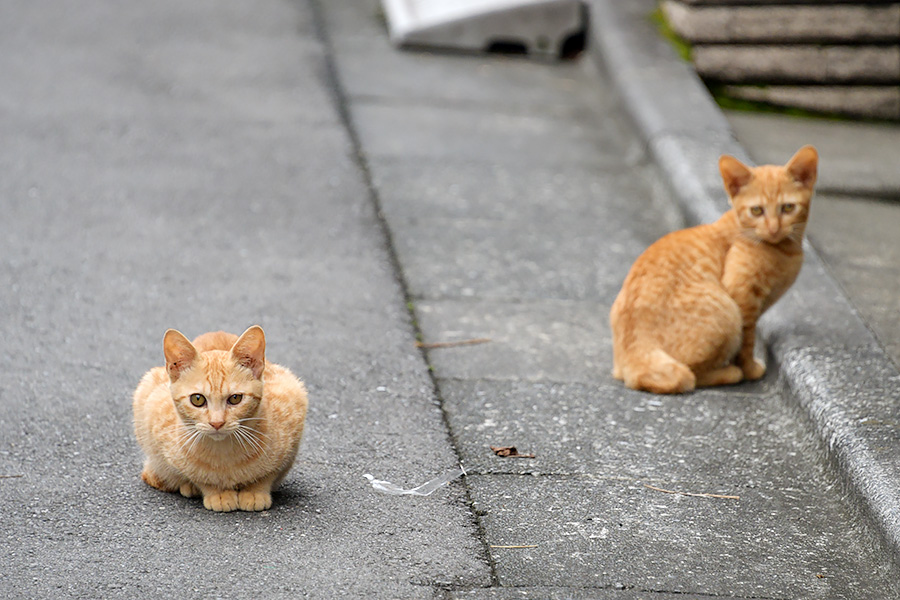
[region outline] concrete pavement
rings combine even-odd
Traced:
[[[459,453],[470,469],[469,489],[484,530],[500,590],[458,591],[457,595],[495,597],[504,588],[539,598],[551,593],[607,593],[624,590],[773,597],[876,596],[891,588],[861,590],[862,581],[829,581],[829,576],[794,577],[819,560],[844,561],[849,557],[812,552],[807,544],[838,522],[851,527],[837,535],[866,541],[849,552],[865,571],[890,573],[890,556],[872,536],[856,529],[852,508],[831,497],[834,482],[815,460],[819,452],[774,375],[764,384],[698,394],[686,403],[630,394],[609,379],[607,309],[634,255],[675,224],[666,190],[646,154],[640,136],[625,125],[627,118],[614,92],[589,64],[545,66],[499,59],[441,56],[385,50],[378,26],[359,11],[322,4],[351,127],[355,130],[414,305],[417,321],[426,343],[489,337],[489,344],[430,350],[428,356]],[[685,516],[704,506],[656,504],[648,484],[677,489],[738,490],[748,514],[729,511],[721,521],[699,520],[685,526]],[[487,445],[514,444],[537,458],[513,462],[492,456]],[[781,525],[798,515],[806,530],[779,535],[752,516],[762,512]],[[765,415],[772,416],[784,436],[759,433]],[[754,557],[750,539],[772,543]],[[733,440],[734,453],[723,455],[722,439]],[[392,125],[389,144],[382,139],[385,119]],[[813,504],[832,514],[819,522]],[[429,82],[410,94],[413,81]],[[716,543],[700,542],[714,530]],[[391,73],[388,79],[359,73]],[[751,448],[760,435],[765,447]],[[801,455],[813,462],[786,460]]]
[[[826,455],[838,473],[848,496],[887,541],[895,555],[900,545],[900,502],[896,494],[900,476],[899,431],[896,420],[898,369],[871,329],[879,324],[874,320],[864,321],[829,271],[841,261],[841,249],[833,249],[829,265],[824,263],[817,252],[808,244],[804,269],[795,285],[760,323],[762,338],[767,341],[771,359],[781,366],[786,396],[815,431]],[[616,3],[605,0],[591,1],[595,57],[605,66],[623,96],[647,146],[672,188],[673,196],[692,222],[713,220],[725,207],[714,162],[724,152],[749,161],[748,151],[738,143],[730,123],[714,104],[690,66],[679,59],[647,19],[652,2]],[[865,144],[857,128],[850,127],[828,141],[826,148],[842,147],[839,157],[858,158],[847,150],[856,146],[869,157],[865,165],[881,164],[887,167],[878,170],[883,176],[890,167],[890,149]],[[871,278],[868,286],[853,291],[858,304],[873,289]],[[879,331],[883,338],[891,339],[896,324]],[[873,238],[895,248],[892,235]],[[756,145],[757,156],[772,150],[772,146]],[[866,244],[857,244],[854,253],[866,255]],[[843,173],[853,172],[853,161],[843,163]],[[842,159],[829,156],[827,164],[840,165]],[[814,129],[798,128],[821,139]],[[813,140],[793,138],[789,145]]]
[[[633,128],[622,86],[597,70],[590,56],[571,63],[545,64],[518,59],[398,52],[388,45],[376,1],[157,3],[140,7],[94,0],[73,13],[21,2],[6,3],[0,45],[2,164],[0,243],[5,286],[0,292],[5,348],[0,357],[0,505],[6,526],[0,535],[1,595],[12,597],[110,597],[645,598],[649,597],[896,598],[896,564],[879,528],[825,453],[777,360],[764,382],[663,399],[626,390],[610,378],[608,308],[633,258],[659,235],[684,224],[663,153],[679,136],[666,134],[649,144],[640,117]],[[209,514],[197,502],[149,490],[139,479],[140,459],[130,428],[130,394],[144,370],[159,363],[163,330],[176,326],[191,335],[213,328],[240,330],[253,322],[267,329],[270,358],[291,368],[310,385],[310,415],[299,461],[266,513]],[[426,498],[381,496],[361,477],[364,472],[411,487],[460,463],[469,475]],[[800,335],[786,313],[772,319],[771,337]],[[416,337],[427,343],[489,338],[485,344],[417,350]],[[488,445],[514,445],[535,459],[497,458]],[[658,489],[736,496],[740,499],[671,495]]]
[[[2,513],[0,598],[159,598],[433,597],[435,584],[477,586],[490,581],[484,550],[461,484],[443,491],[440,501],[385,502],[361,476],[366,472],[406,483],[458,465],[424,360],[413,344],[415,333],[364,174],[331,96],[314,21],[307,3],[177,2],[125,5],[97,0],[77,6],[5,2],[0,63],[2,206],[2,383],[0,412],[0,509]],[[198,502],[152,490],[139,480],[141,458],[131,431],[130,395],[142,373],[162,360],[162,333],[173,326],[192,336],[211,329],[240,330],[255,322],[267,330],[269,359],[287,366],[307,382],[311,396],[307,432],[297,464],[265,514],[209,513]]]

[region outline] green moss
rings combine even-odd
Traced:
[[[693,49],[690,43],[675,32],[668,23],[661,8],[658,8],[648,15],[649,20],[656,26],[663,38],[669,41],[681,58],[686,61],[691,62],[692,60]]]
[[[735,97],[728,94],[724,84],[708,83],[704,83],[719,106],[724,109],[740,111],[773,113],[804,117],[820,117],[821,114],[798,108],[782,106],[761,101],[749,100]]]
[[[838,114],[813,111],[801,108],[779,105],[766,102],[743,99],[729,95],[725,84],[720,84],[704,82],[717,104],[723,109],[728,110],[748,112],[778,114],[794,117],[836,121],[856,121],[867,120]]]

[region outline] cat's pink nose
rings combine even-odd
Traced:
[[[225,422],[223,421],[210,421],[209,424],[212,427],[216,430],[218,430],[222,427],[224,426]]]

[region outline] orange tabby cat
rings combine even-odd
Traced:
[[[732,207],[716,222],[670,233],[651,245],[634,263],[610,312],[614,357],[613,375],[631,388],[658,393],[684,393],[700,386],[731,384],[762,377],[766,367],[753,357],[757,319],[788,289],[799,273],[803,260],[802,241],[817,173],[818,154],[811,145],[801,148],[784,167],[769,165],[750,168],[728,155],[720,157],[719,167]]]
[[[272,503],[270,492],[281,481],[293,464],[302,435],[307,407],[307,395],[304,385],[287,368],[265,361],[265,332],[258,326],[252,326],[240,336],[223,332],[205,333],[191,342],[177,330],[167,330],[164,339],[165,367],[156,367],[146,373],[134,393],[133,405],[135,434],[146,456],[142,478],[150,486],[169,492],[178,491],[187,498],[202,494],[205,508],[217,511],[258,511],[268,509]]]

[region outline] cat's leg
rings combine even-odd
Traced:
[[[772,264],[760,262],[760,258],[752,256],[763,251],[761,247],[748,248],[744,245],[735,244],[727,254],[722,280],[722,284],[735,301],[740,309],[742,324],[742,340],[733,362],[742,369],[745,380],[759,380],[765,373],[765,366],[754,357],[754,352],[757,321],[768,305],[775,301],[771,299]],[[748,264],[754,266],[755,270],[748,273]]]
[[[697,376],[697,387],[705,387],[723,385],[729,385],[738,383],[744,379],[744,374],[742,369],[734,364],[702,373]]]
[[[180,486],[179,491],[181,495],[187,498],[193,498],[199,496],[201,493],[199,489],[196,485],[189,481]]]
[[[142,480],[148,485],[159,490],[167,492],[173,492],[178,491],[183,479],[169,467],[149,457],[145,462],[141,475]]]
[[[696,387],[704,387],[735,384],[743,379],[742,369],[730,364],[740,348],[742,322],[739,307],[723,288],[715,286],[707,286],[702,296],[697,294],[674,329],[675,335],[670,335],[668,351],[672,356],[688,365],[696,377]]]
[[[199,487],[203,497],[204,508],[218,512],[229,512],[238,509],[238,492],[234,490],[224,490],[217,488],[200,484]]]
[[[620,381],[624,380],[624,373],[619,360],[616,360],[616,356],[614,351],[613,363],[613,367],[612,374],[613,378]]]
[[[622,362],[622,358],[624,351],[622,347],[624,334],[620,326],[620,315],[624,301],[621,292],[615,300],[610,312],[610,325],[613,341],[613,366],[612,375],[614,379],[622,381],[625,379]]]
[[[764,376],[766,369],[765,365],[754,357],[755,336],[756,323],[754,319],[753,323],[745,324],[743,331],[742,345],[735,359],[735,363],[742,371],[744,378],[748,380],[758,380]]]
[[[245,487],[238,492],[238,506],[240,510],[249,511],[259,511],[266,510],[271,507],[272,503],[271,492],[273,484],[279,477],[279,473],[275,473]]]
[[[169,484],[154,471],[145,464],[145,465],[141,473],[141,478],[147,485],[165,492],[173,492],[177,490],[177,486],[173,486]]]

